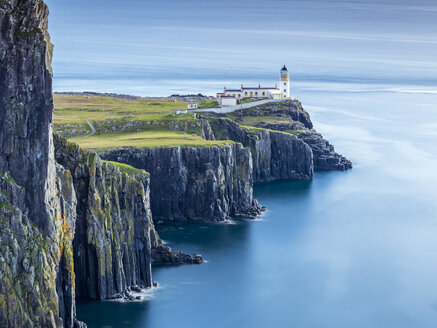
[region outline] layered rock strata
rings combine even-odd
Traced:
[[[234,117],[235,121],[239,122],[245,117],[257,117],[260,122],[255,125],[255,127],[275,131],[283,132],[294,135],[299,139],[305,142],[311,149],[313,153],[313,163],[314,169],[329,170],[346,170],[352,168],[352,163],[343,156],[337,153],[334,148],[321,134],[314,130],[310,115],[303,108],[299,101],[291,100],[280,103],[274,103],[240,111],[234,113]],[[286,122],[278,123],[270,123],[268,118],[277,117]],[[220,117],[225,115],[215,114],[203,115],[207,119]],[[266,117],[266,122],[262,121],[262,116]]]
[[[149,171],[151,178],[151,208],[155,222],[167,220],[186,221],[211,221],[215,222],[226,220],[233,216],[248,218],[254,218],[260,214],[262,209],[253,197],[253,164],[250,150],[237,143],[233,143],[228,146],[204,147],[184,147],[125,149],[117,149],[101,154],[102,158],[128,164]]]
[[[48,7],[40,0],[5,0],[0,2],[0,327],[68,327],[86,327],[76,319],[75,296],[98,299],[129,296],[130,290],[152,286],[151,267],[153,248],[159,262],[174,262],[174,257],[185,263],[201,262],[200,256],[175,253],[163,246],[153,226],[149,203],[149,177],[146,172],[129,168],[135,173],[122,171],[126,167],[102,162],[97,155],[79,150],[77,146],[56,138],[56,162],[52,125],[53,111],[51,63],[52,48],[47,31]]]
[[[232,140],[240,143],[250,149],[252,155],[254,182],[262,182],[278,180],[309,180],[313,178],[313,156],[310,147],[295,136],[289,134],[262,129],[250,128],[243,128],[236,123],[228,119],[211,119],[207,121],[209,125],[205,133],[211,140]]]
[[[61,165],[70,170],[78,198],[77,215],[77,222],[73,246],[78,297],[84,298],[101,299],[113,298],[126,292],[133,288],[147,288],[152,286],[151,267],[151,232],[154,228],[151,216],[149,201],[149,175],[144,171],[139,170],[133,174],[124,173],[116,165],[103,162],[96,154],[86,151],[81,151],[78,146],[67,142],[55,136],[56,158]]]
[[[47,30],[48,9],[41,0],[18,1],[14,0],[2,0],[0,4],[0,171],[1,177],[0,242],[0,327],[75,327],[84,326],[75,319],[75,300],[72,242],[76,218],[75,214],[76,198],[71,186],[69,172],[56,165],[54,158],[52,132],[52,122],[53,110],[51,64],[52,47]]]

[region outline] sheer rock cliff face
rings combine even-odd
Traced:
[[[230,146],[212,147],[178,147],[133,149],[129,148],[113,150],[100,154],[105,159],[124,163],[147,170],[151,175],[151,207],[155,222],[169,220],[188,221],[223,221],[233,216],[247,218],[254,218],[261,214],[263,210],[253,198],[253,183],[277,180],[309,180],[313,178],[313,153],[307,144],[295,136],[289,134],[261,129],[242,128],[236,123],[228,119],[211,118],[198,120],[205,140],[230,140],[235,141]],[[301,119],[308,124],[312,124],[302,116]]]
[[[296,136],[305,142],[312,149],[314,161],[314,169],[325,170],[339,170],[344,171],[352,168],[352,162],[336,152],[333,145],[332,145],[319,133],[313,128],[313,124],[311,122],[310,115],[306,112],[298,101],[288,101],[278,108],[273,105],[268,106],[268,110],[264,111],[264,115],[269,115],[273,113],[275,115],[283,115],[290,118],[290,124],[260,124],[257,126],[264,128],[280,131],[289,130],[299,131]]]
[[[152,286],[151,267],[152,246],[157,263],[201,263],[202,257],[173,252],[160,241],[152,223],[149,199],[149,175],[139,170],[134,175],[121,172],[119,166],[102,162],[97,155],[80,151],[77,146],[52,136],[53,109],[51,63],[52,48],[47,31],[48,9],[42,0],[0,0],[0,327],[50,328],[61,327],[74,328],[86,326],[76,320],[75,296],[97,299],[129,296],[129,290]],[[54,140],[56,143],[56,162]]]
[[[206,147],[181,147],[159,148],[129,149],[118,149],[101,154],[102,158],[128,164],[149,171],[151,176],[151,208],[155,222],[167,220],[191,221],[222,221],[234,216],[253,218],[261,214],[261,208],[253,197],[253,168],[250,150],[242,147],[242,145],[234,143],[228,146]]]
[[[352,162],[343,156],[337,153],[336,152],[333,145],[328,142],[322,135],[318,133],[314,130],[304,130],[296,136],[310,146],[313,152],[314,160],[314,168],[321,170],[337,170],[344,171],[352,168]]]
[[[74,239],[74,260],[76,276],[76,290],[78,297],[97,299],[101,300],[122,297],[133,289],[152,287],[151,262],[151,245],[159,245],[160,241],[154,229],[150,210],[149,197],[149,175],[144,170],[134,174],[123,173],[116,165],[103,162],[96,154],[80,150],[79,147],[55,136],[56,160],[71,172],[74,186],[78,198],[76,231]]]
[[[309,180],[313,178],[313,156],[310,147],[301,140],[292,135],[263,129],[259,129],[243,128],[233,121],[226,119],[212,119],[208,121],[209,126],[205,123],[202,125],[209,131],[204,135],[208,135],[211,140],[232,140],[240,143],[251,150],[253,162],[253,168],[254,182],[263,182],[277,180]]]
[[[52,48],[47,31],[48,8],[41,0],[2,0],[0,4],[0,197],[0,327],[65,327],[82,326],[75,321],[74,288],[74,277],[72,255],[72,241],[76,218],[75,214],[76,198],[69,172],[56,165],[54,158],[52,132],[53,103],[51,89],[51,58]]]
[[[53,157],[51,129],[53,110],[51,66],[51,56],[52,48],[47,31],[47,23],[48,9],[42,1],[37,0],[21,1],[8,0],[0,2],[0,134],[1,147],[0,160],[0,171],[8,171],[19,184],[26,187],[25,202],[32,220],[47,234],[53,229],[49,203],[54,186],[55,168]]]
[[[237,113],[243,117],[248,116],[258,117],[267,116],[269,117],[274,116],[290,121],[287,123],[272,123],[260,122],[255,127],[275,131],[288,132],[293,131],[297,138],[303,141],[311,148],[313,155],[314,169],[329,170],[347,170],[352,168],[352,163],[343,156],[335,152],[334,147],[319,133],[314,129],[309,114],[304,110],[299,102],[290,100],[279,104],[275,103],[262,106],[255,108],[247,109]],[[222,115],[207,115],[210,117],[219,117]],[[217,137],[221,139],[219,130]],[[211,139],[210,135],[207,139]]]

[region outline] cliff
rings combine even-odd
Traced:
[[[54,158],[52,132],[53,101],[52,96],[51,60],[52,48],[47,30],[48,9],[41,0],[18,1],[4,0],[0,2],[0,168],[1,178],[0,241],[0,327],[77,327],[83,325],[75,320],[74,289],[74,277],[72,257],[72,242],[75,219],[76,196],[71,187],[71,178],[66,170],[56,165]]]
[[[272,125],[267,129],[241,127],[229,120],[215,117],[195,121],[205,140],[235,140],[227,146],[120,149],[101,154],[105,159],[132,165],[105,162],[96,154],[81,150],[75,145],[52,135],[53,110],[51,61],[52,47],[47,30],[48,9],[42,0],[0,0],[0,327],[86,327],[76,320],[75,298],[106,299],[120,297],[132,298],[130,291],[152,286],[151,263],[202,263],[201,256],[174,252],[163,244],[154,228],[152,213],[155,221],[182,220],[223,221],[232,216],[254,218],[263,211],[253,196],[253,183],[282,179],[312,179],[314,167],[330,169],[347,169],[351,163],[336,153],[331,145],[313,130],[309,115],[293,102],[286,103],[286,107],[272,107],[256,110],[244,115],[270,115],[290,118],[290,123]],[[271,130],[300,130],[295,135]]]
[[[67,142],[56,136],[55,140],[56,158],[59,163],[70,171],[78,200],[77,211],[77,222],[73,246],[77,289],[77,296],[83,298],[108,299],[122,296],[134,289],[152,287],[151,268],[151,238],[156,236],[151,216],[149,201],[149,175],[144,171],[103,162],[96,154],[80,150],[78,146]]]
[[[313,155],[313,163],[314,169],[329,170],[347,170],[352,168],[352,163],[343,156],[337,153],[332,145],[319,133],[314,128],[309,114],[303,108],[299,101],[290,100],[285,102],[269,104],[254,108],[234,112],[230,117],[233,120],[238,123],[243,124],[251,118],[256,118],[258,123],[253,123],[252,127],[283,132],[294,135],[305,143],[311,148]],[[220,114],[211,114],[201,115],[204,119],[219,118],[225,116]],[[218,138],[221,139],[219,131]]]
[[[314,165],[315,169],[326,170],[337,170],[344,171],[352,168],[352,162],[343,156],[339,154],[335,151],[334,146],[324,139],[322,135],[314,130],[304,130],[298,134],[297,137],[305,142],[312,149],[314,160]]]
[[[250,150],[239,144],[234,143],[228,146],[202,147],[184,147],[125,149],[118,149],[99,154],[105,159],[124,163],[149,171],[151,176],[151,208],[155,222],[167,220],[188,221],[222,221],[234,216],[253,218],[260,214],[262,209],[253,198],[253,166]]]
[[[254,182],[263,182],[277,180],[309,180],[313,178],[313,156],[310,147],[297,137],[289,134],[264,129],[256,128],[242,127],[236,123],[228,119],[209,119],[202,125],[208,132],[203,133],[209,138],[213,140],[232,140],[240,143],[251,150],[253,165]]]
[[[146,171],[119,163],[102,161],[98,155],[92,152],[81,150],[78,146],[55,135],[55,155],[57,162],[70,171],[78,201],[76,225],[73,243],[74,263],[76,278],[76,293],[79,298],[104,299],[123,298],[132,299],[131,291],[153,287],[151,267],[151,263],[170,264],[198,264],[203,262],[201,255],[190,255],[172,251],[163,245],[154,227],[150,205],[150,175]]]
[[[208,116],[195,119],[190,125],[180,123],[171,125],[174,130],[188,131],[193,125],[198,128],[203,138],[209,140],[231,140],[235,142],[229,146],[199,147],[136,148],[125,148],[106,151],[99,154],[102,158],[128,164],[148,171],[151,175],[151,208],[155,222],[168,220],[187,221],[223,221],[232,217],[256,218],[263,210],[253,198],[253,183],[280,180],[309,180],[313,178],[313,152],[307,144],[296,136],[286,133],[257,128],[242,127],[231,120]],[[300,125],[312,126],[308,116],[301,114],[295,117],[301,120]]]
[[[0,2],[0,234],[0,327],[13,327],[84,328],[84,324],[76,320],[75,297],[102,299],[118,297],[132,298],[130,291],[152,286],[151,263],[202,263],[201,256],[173,252],[163,244],[153,226],[149,200],[149,176],[146,172],[116,163],[105,163],[95,154],[81,150],[75,145],[52,135],[53,109],[51,63],[52,48],[47,31],[48,8],[41,0],[16,1],[4,0]]]

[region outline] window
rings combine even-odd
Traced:
[[[262,95],[265,96],[265,92],[263,92]]]
[[[258,92],[255,92],[255,95],[258,96]]]
[[[248,92],[245,92],[246,97],[248,94]]]
[[[285,94],[287,92],[285,88],[284,90]]]
[[[241,98],[241,96],[242,95],[238,94],[238,98]]]
[[[284,83],[284,87],[286,84],[287,83]]]

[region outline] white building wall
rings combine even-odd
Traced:
[[[236,106],[237,104],[237,99],[235,98],[221,98],[221,106],[224,107],[229,107]]]
[[[258,98],[269,98],[269,90],[271,89],[260,89],[256,88],[254,89],[244,89],[242,93],[242,98],[247,98],[251,97]]]
[[[227,91],[226,96],[233,96],[237,98],[237,99],[241,99],[242,97],[242,92],[228,92]]]

